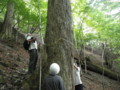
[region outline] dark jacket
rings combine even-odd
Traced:
[[[64,83],[61,77],[57,75],[48,75],[50,76],[46,77],[45,82],[45,87],[46,89],[44,90],[65,90]]]

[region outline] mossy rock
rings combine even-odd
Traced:
[[[22,88],[24,89],[22,90],[30,90],[29,84],[25,82]]]
[[[36,70],[33,74],[29,75],[28,74],[26,81],[25,79],[23,83],[23,87],[24,89],[22,90],[39,90],[39,74]]]
[[[120,80],[120,76],[116,75],[118,74],[114,72],[104,67],[104,68],[99,65],[96,65],[90,62],[87,62],[87,69],[95,72],[101,74],[103,74],[103,70],[104,72],[104,76],[106,76],[112,79],[116,80]],[[81,66],[84,68],[84,65]]]

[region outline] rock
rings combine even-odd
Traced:
[[[22,86],[22,90],[31,90],[29,88],[29,84],[28,83],[24,83],[23,88]]]
[[[7,90],[5,88],[7,87],[4,85],[3,84],[0,88],[0,90]]]
[[[8,66],[6,63],[0,62],[1,65],[5,67],[9,67]]]
[[[4,52],[5,51],[4,48],[0,47],[0,52]]]
[[[9,63],[8,66],[9,68],[13,68],[13,66],[14,68],[13,63]]]
[[[4,84],[5,82],[5,80],[3,76],[1,74],[0,77],[0,84]]]
[[[4,75],[4,74],[1,68],[0,67],[1,71],[0,69],[0,75]]]
[[[22,80],[18,79],[17,78],[14,82],[14,85],[17,86],[21,86],[22,84]]]
[[[9,90],[15,90],[11,88],[13,88],[13,85],[12,85],[8,83],[7,82],[6,88]]]
[[[18,58],[15,60],[19,61],[22,61],[22,59],[19,55]]]

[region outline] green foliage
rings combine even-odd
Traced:
[[[112,3],[107,0],[96,0],[95,4],[94,1],[95,0],[82,0],[78,1],[78,0],[76,2],[72,3],[72,7],[73,15],[74,24],[73,28],[76,34],[76,39],[78,44],[79,42],[79,45],[82,45],[84,41],[84,45],[86,43],[90,43],[91,40],[96,40],[102,42],[107,42],[108,46],[109,46],[115,50],[117,52],[119,52],[120,50],[118,49],[117,49],[120,45],[120,39],[119,41],[120,35],[120,19],[116,17],[120,17],[120,14],[118,13],[111,15],[113,14],[105,14],[107,13],[118,8],[120,4],[119,2],[117,3]],[[92,27],[93,30],[96,30],[96,33],[91,33],[93,32],[86,34],[84,34],[84,29],[91,27]],[[82,40],[83,42],[79,41]],[[76,29],[76,26],[78,28]],[[77,30],[78,30],[79,31],[75,31]],[[77,16],[77,20],[76,18]],[[82,22],[82,26],[81,24]],[[85,23],[85,27],[84,25]],[[80,31],[82,32],[79,32]],[[79,38],[81,39],[78,39]]]
[[[116,60],[115,58],[115,61],[120,61],[120,57],[119,56]]]
[[[119,12],[114,14],[105,14],[108,13],[119,8],[120,4],[119,2],[111,2],[107,0],[72,0],[71,4],[72,8],[73,24],[73,30],[75,34],[76,42],[79,49],[83,44],[89,43],[94,40],[94,41],[103,42],[107,42],[108,46],[110,46],[115,52],[119,53],[120,51],[119,49],[117,49],[120,45],[120,39],[119,41],[120,35],[120,16]],[[10,1],[14,2],[15,8],[14,21],[15,26],[19,28],[22,32],[26,32],[25,33],[29,31],[28,29],[34,28],[38,29],[36,31],[39,35],[40,31],[40,27],[42,30],[42,34],[45,35],[47,16],[47,7],[48,3],[47,0],[12,0]],[[5,14],[8,0],[0,0],[0,21],[3,21],[4,19]],[[93,30],[85,34],[85,29],[91,27]],[[93,33],[93,31],[96,31],[96,33]]]
[[[46,23],[47,9],[47,1],[43,0],[45,1],[41,0],[10,0],[10,1],[14,2],[15,7],[14,10],[15,8],[14,21],[16,22],[14,22],[17,28],[18,27],[22,32],[26,32],[30,31],[28,29],[34,28],[38,29],[35,31],[38,33],[40,32],[40,28],[37,27],[41,27],[43,33],[44,32],[45,32]],[[9,0],[1,0],[0,3],[0,9],[2,12],[0,14],[0,21],[3,21],[4,19],[5,14],[7,5],[7,3]],[[2,9],[4,6],[4,10]],[[40,10],[40,14],[39,12]]]
[[[92,33],[87,33],[84,38],[85,38],[85,42],[89,42],[89,41],[98,39],[98,36]]]
[[[0,21],[3,21],[4,19],[6,9],[7,1],[9,0],[1,0],[0,3]]]

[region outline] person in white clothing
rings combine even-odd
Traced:
[[[80,74],[81,68],[78,66],[80,65],[78,59],[76,58],[74,58],[74,62],[75,60],[74,65],[74,78],[75,90],[83,90],[83,87]]]
[[[26,37],[26,38],[28,42],[29,43],[30,43],[29,49],[30,61],[29,62],[28,73],[33,73],[35,71],[38,57],[38,53],[37,50],[38,48],[36,38],[34,38],[29,32]]]

